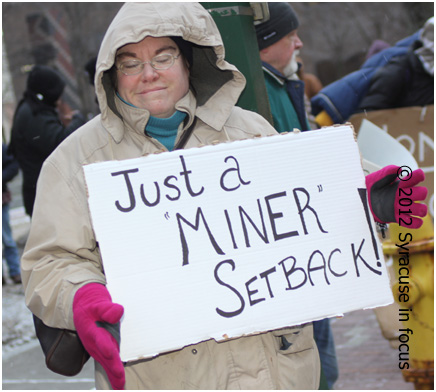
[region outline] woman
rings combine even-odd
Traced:
[[[204,389],[317,389],[319,382],[319,362],[311,324],[218,343],[213,339],[153,358],[123,365],[120,361],[116,339],[106,330],[95,326],[95,322],[102,321],[115,325],[123,315],[122,305],[112,303],[108,293],[99,250],[90,219],[82,166],[94,162],[135,158],[156,152],[248,138],[258,135],[271,135],[277,133],[261,116],[234,106],[245,85],[245,79],[237,69],[224,60],[224,48],[217,28],[208,12],[197,3],[179,3],[169,6],[165,3],[125,3],[109,27],[101,46],[97,61],[96,90],[101,113],[67,139],[45,163],[41,173],[31,231],[22,261],[23,279],[26,290],[26,302],[30,309],[49,326],[76,330],[88,352],[96,359],[96,388],[104,389]]]

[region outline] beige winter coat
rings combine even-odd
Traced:
[[[276,133],[274,129],[260,116],[234,106],[245,85],[245,78],[235,67],[224,61],[224,50],[219,32],[208,13],[197,3],[126,3],[112,22],[102,43],[98,58],[95,83],[101,114],[90,121],[64,141],[46,161],[39,179],[31,230],[22,260],[22,271],[26,302],[31,311],[43,320],[47,325],[74,330],[72,303],[75,292],[90,281],[105,284],[105,276],[89,213],[82,166],[94,162],[138,157],[166,149],[160,143],[143,134],[150,114],[145,109],[135,108],[123,103],[116,95],[106,71],[112,67],[117,49],[126,44],[137,42],[148,36],[179,36],[196,44],[190,75],[192,90],[176,104],[176,109],[187,113],[189,121],[179,128],[178,139],[197,116],[196,127],[185,148]],[[303,327],[295,327],[220,343],[210,340],[147,360],[126,364],[126,389],[317,389],[319,382],[319,359],[310,323]],[[110,386],[102,368],[96,362],[96,388],[109,390]],[[282,350],[283,336],[290,345],[286,350]]]

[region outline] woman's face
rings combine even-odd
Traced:
[[[189,89],[189,71],[184,58],[181,56],[176,59],[174,63],[170,68],[163,70],[156,70],[148,63],[144,65],[144,69],[138,75],[126,75],[117,69],[117,90],[120,96],[126,101],[137,107],[145,109],[149,111],[151,116],[162,118],[167,118],[172,116],[176,112],[175,105],[180,99],[186,95]],[[140,43],[128,44],[120,48],[117,52],[115,63],[117,67],[123,62],[129,60],[151,61],[156,56],[160,54],[169,53],[175,56],[179,55],[180,51],[174,41],[167,37],[146,37]]]

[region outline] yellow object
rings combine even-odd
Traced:
[[[334,123],[329,114],[324,110],[318,114],[315,118],[315,122],[321,127],[326,126],[330,126],[334,124]]]
[[[394,224],[389,224],[390,239],[383,244],[384,254],[392,257],[395,276],[394,283],[392,288],[395,300],[399,305],[399,319],[402,323],[398,338],[398,349],[399,367],[402,371],[405,380],[414,383],[415,389],[434,389],[434,228],[431,216],[426,216],[422,227],[418,229],[410,229]]]

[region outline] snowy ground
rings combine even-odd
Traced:
[[[17,347],[36,340],[31,312],[27,308],[24,301],[24,291],[22,285],[13,284],[8,275],[5,261],[3,259],[3,276],[6,280],[6,285],[2,285],[2,352],[4,356],[17,349]],[[10,218],[13,234],[20,252],[22,252],[27,236],[30,224],[30,219],[26,216],[23,208],[20,206],[10,209]]]
[[[31,312],[27,308],[24,302],[24,293],[22,285],[16,285],[6,278],[8,283],[2,287],[2,354],[5,355],[16,348],[36,339]]]

